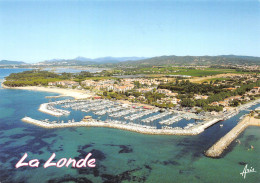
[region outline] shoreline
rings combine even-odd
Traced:
[[[86,91],[82,90],[72,89],[52,87],[33,86],[17,87],[11,87],[5,86],[2,82],[1,84],[2,88],[7,89],[15,89],[24,90],[37,91],[53,93],[57,93],[62,95],[64,97],[73,97],[75,99],[85,99],[90,98],[94,96],[94,93],[89,93],[91,92],[86,93]]]
[[[246,115],[237,125],[224,136],[221,138],[214,144],[205,152],[205,155],[209,157],[216,158],[220,157],[224,150],[228,148],[228,147],[243,131],[249,126],[260,126],[260,119],[257,119],[252,116]]]

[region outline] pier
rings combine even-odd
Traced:
[[[221,156],[221,155],[223,152],[239,135],[241,133],[249,126],[260,126],[260,119],[257,119],[248,115],[247,115],[229,132],[206,151],[205,155],[209,157],[213,157],[215,158]]]

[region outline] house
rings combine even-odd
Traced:
[[[86,80],[84,81],[83,81],[80,83],[84,86],[97,86],[97,82],[96,82],[92,80]]]
[[[254,87],[254,88],[250,90],[250,92],[255,94],[260,93],[260,87]]]
[[[138,92],[143,93],[151,92],[153,89],[151,88],[141,88],[137,90]]]
[[[218,104],[224,106],[224,107],[228,106],[228,102],[224,101],[219,101]]]
[[[167,94],[172,93],[170,90],[166,89],[158,89],[157,91],[158,93]]]
[[[131,95],[132,96],[127,97],[131,100],[135,99],[135,97]]]
[[[181,100],[176,98],[172,98],[171,101],[172,104],[178,104]]]
[[[78,87],[79,85],[79,83],[74,81],[65,80],[63,81],[49,82],[48,85],[51,86],[55,86],[59,85],[65,87],[71,88],[74,87]]]
[[[230,91],[232,91],[236,89],[237,88],[223,88]]]
[[[128,84],[130,85],[124,85],[122,86],[118,85],[114,85],[114,91],[117,92],[125,92],[129,90],[131,90],[135,87],[134,86],[133,84]]]
[[[195,94],[194,97],[194,99],[198,100],[201,99],[207,99],[209,97],[205,95],[206,96]]]
[[[179,94],[177,93],[167,93],[166,96],[171,97],[175,97]]]
[[[138,100],[145,100],[145,97],[144,96],[140,96],[139,95]]]
[[[214,106],[218,106],[220,104],[217,102],[213,102],[209,105]]]
[[[56,82],[48,82],[48,85],[51,86],[56,86]]]

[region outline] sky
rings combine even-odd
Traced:
[[[118,0],[108,1],[94,0],[90,1],[54,0],[50,1],[44,0],[29,1],[21,0],[0,0],[0,59],[29,62],[30,63],[59,58],[65,59],[69,59],[81,56],[89,58],[106,57],[104,56],[124,57],[128,56],[149,57],[167,55],[176,55],[180,56],[191,55],[222,55],[229,54],[255,56],[260,56],[260,1],[232,0],[225,1],[217,0],[187,0],[179,1],[175,0],[169,1],[163,0],[159,1],[153,0]]]

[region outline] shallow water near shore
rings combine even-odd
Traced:
[[[44,129],[30,124],[24,123],[20,120],[26,115],[37,119],[54,118],[49,115],[38,112],[39,104],[49,101],[45,97],[53,94],[41,92],[20,90],[0,89],[0,182],[81,182],[232,182],[259,182],[260,160],[259,156],[260,152],[260,131],[259,127],[248,127],[239,137],[241,144],[233,142],[230,147],[220,159],[214,159],[205,157],[203,153],[221,137],[236,125],[240,117],[249,111],[243,111],[230,119],[216,124],[209,128],[201,134],[196,136],[168,136],[146,135],[116,129],[102,128],[87,128],[83,127],[73,128],[51,129]],[[86,168],[78,169],[65,167],[61,168],[52,167],[44,169],[43,165],[54,151],[56,154],[56,161],[63,157],[80,159],[84,158],[90,151],[97,162],[96,168]],[[39,168],[23,167],[15,170],[15,165],[25,152],[28,153],[28,158],[33,159],[38,158],[41,162]],[[258,173],[248,173],[245,180],[240,174],[243,170],[246,164],[255,169]],[[249,150],[251,145],[255,146],[254,150]],[[220,128],[221,123],[224,127]]]

